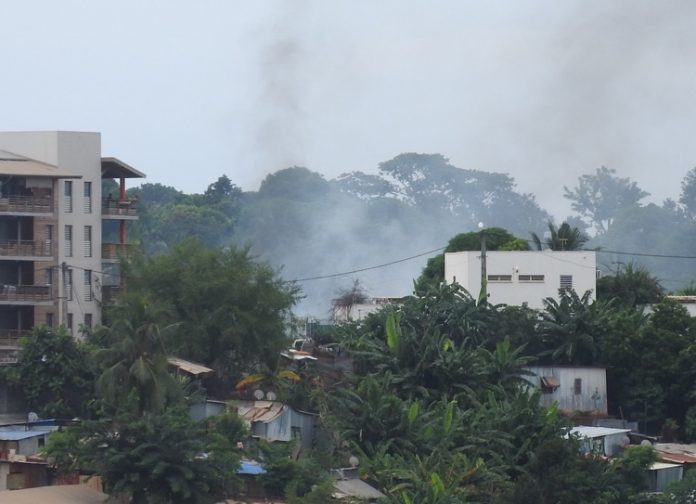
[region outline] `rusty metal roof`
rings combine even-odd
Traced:
[[[252,423],[256,422],[269,423],[277,418],[286,410],[286,406],[279,402],[267,401],[253,401],[255,402],[238,403],[237,406],[238,414],[245,419]]]
[[[177,368],[190,374],[195,375],[203,374],[213,372],[214,370],[205,366],[179,358],[170,357],[168,359],[168,363],[173,366]]]

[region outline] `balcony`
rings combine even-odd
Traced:
[[[16,285],[0,284],[0,303],[25,304],[41,304],[52,301],[51,285]]]
[[[0,258],[18,257],[19,258],[38,258],[35,260],[40,260],[46,258],[51,258],[53,255],[52,244],[50,240],[41,240],[37,241],[25,240],[15,240],[11,241],[0,241]]]
[[[104,305],[113,303],[118,295],[121,293],[121,286],[108,286],[104,285],[106,286],[102,286],[102,303]]]
[[[19,345],[18,341],[22,337],[27,337],[31,335],[32,330],[8,329],[0,329],[0,350],[4,347],[17,348]]]
[[[39,197],[31,196],[16,196],[10,195],[8,196],[0,197],[0,213],[15,214],[30,214],[34,215],[39,214],[51,215],[54,211],[54,204],[52,196],[43,196]]]
[[[134,220],[138,218],[136,206],[137,202],[136,200],[127,198],[123,199],[109,199],[107,198],[102,200],[102,218],[109,219],[119,219]]]
[[[110,243],[102,243],[102,260],[107,261],[115,261],[121,258],[129,258],[133,249],[130,244]]]

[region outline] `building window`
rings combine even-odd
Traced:
[[[84,301],[92,301],[92,270],[84,270]]]
[[[53,271],[51,268],[47,268],[44,272],[44,284],[47,286],[51,286],[53,283]]]
[[[573,285],[573,279],[572,275],[560,275],[560,288],[563,289],[572,289]]]
[[[512,280],[512,275],[488,275],[488,278],[487,276],[489,282],[511,282]]]
[[[92,226],[84,226],[84,257],[92,257]]]
[[[84,192],[83,196],[84,196],[83,202],[84,204],[84,213],[92,213],[92,182],[84,182],[83,184]]]
[[[65,297],[68,301],[73,299],[73,278],[71,269],[65,269],[64,272],[65,293]]]
[[[534,275],[520,274],[517,279],[521,282],[544,282],[546,276],[542,275]]]
[[[73,335],[73,315],[72,313],[68,313],[66,323],[68,332],[72,335]]]
[[[84,324],[86,327],[91,328],[92,326],[93,321],[91,313],[86,313],[84,317]]]
[[[73,249],[72,244],[73,234],[73,230],[72,225],[65,225],[65,243],[64,248],[65,246],[64,252],[66,257],[72,257]]]
[[[46,325],[49,327],[54,327],[54,315],[52,312],[48,312],[47,314],[46,312]]]
[[[574,395],[578,395],[582,394],[582,379],[580,378],[575,378],[574,383]]]
[[[53,230],[53,226],[52,224],[48,224],[45,228],[45,248],[46,252],[52,255]]]
[[[72,213],[72,181],[64,181],[64,201],[65,213]]]
[[[38,447],[41,448],[45,446],[45,437],[39,437],[38,440]]]

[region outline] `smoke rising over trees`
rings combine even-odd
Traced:
[[[604,271],[613,272],[622,264],[632,262],[647,269],[669,290],[679,290],[695,277],[693,260],[628,255],[615,252],[632,252],[656,255],[691,255],[696,248],[696,223],[693,218],[693,170],[685,177],[678,197],[679,183],[675,180],[675,201],[668,199],[661,205],[640,203],[647,193],[633,181],[604,166],[563,187],[576,212],[556,227],[553,217],[537,204],[534,195],[517,192],[515,180],[510,175],[456,167],[440,154],[405,153],[379,164],[378,175],[355,171],[330,180],[305,167],[291,167],[266,176],[258,191],[242,191],[226,175],[211,183],[205,193],[188,195],[159,184],[147,184],[131,190],[141,202],[141,219],[134,231],[147,255],[165,252],[189,235],[210,246],[228,245],[250,246],[252,253],[280,269],[281,275],[288,280],[321,277],[387,263],[441,247],[454,235],[475,231],[480,221],[488,228],[500,227],[521,238],[535,235],[545,243],[549,222],[556,231],[565,229],[578,235],[590,234],[590,240],[582,245],[587,248],[601,247],[598,263]],[[329,317],[329,303],[338,289],[349,287],[357,278],[369,296],[400,296],[408,294],[426,264],[426,257],[341,277],[300,282],[305,298],[301,310],[323,318]]]

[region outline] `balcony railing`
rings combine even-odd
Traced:
[[[18,346],[18,340],[22,337],[27,337],[31,334],[31,330],[9,329],[0,329],[0,346],[7,346],[14,347]]]
[[[132,199],[121,199],[117,200],[113,199],[103,199],[102,204],[102,215],[117,216],[137,217],[136,200]]]
[[[0,197],[0,213],[32,213],[49,214],[54,212],[54,205],[53,198],[49,196],[38,197],[30,196],[11,196]]]
[[[35,241],[28,241],[23,240],[19,241],[0,241],[0,256],[45,257],[53,257],[52,246],[50,241],[43,240]]]
[[[132,248],[130,244],[106,243],[102,243],[102,259],[107,260],[113,260],[118,259],[121,257],[129,257]]]
[[[50,285],[16,285],[0,284],[0,302],[7,301],[27,301],[31,302],[50,301],[52,298]]]

